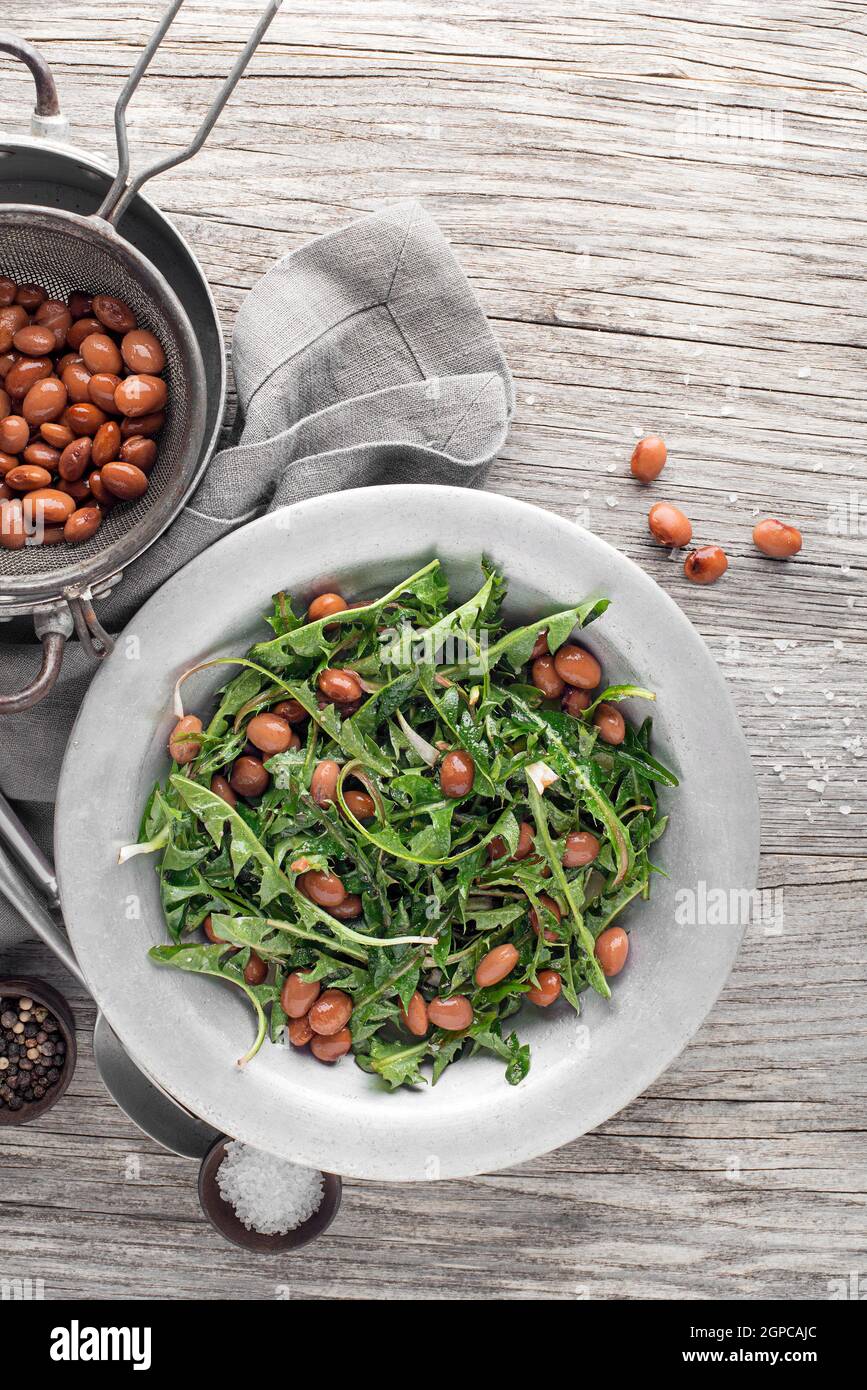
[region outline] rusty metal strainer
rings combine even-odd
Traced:
[[[65,642],[74,630],[97,660],[111,649],[111,641],[95,617],[91,600],[113,587],[124,569],[160,535],[180,509],[194,481],[206,430],[206,379],[200,348],[187,314],[159,269],[118,233],[115,225],[147,179],[188,159],[200,149],[282,2],[271,0],[189,146],[154,163],[131,178],[125,112],[130,98],[184,0],[172,0],[121,92],[114,111],[119,163],[116,177],[96,215],[87,217],[49,207],[9,204],[0,206],[0,272],[22,283],[40,283],[54,298],[65,299],[73,290],[113,295],[129,303],[141,326],[153,331],[165,350],[169,401],[167,421],[159,437],[159,455],[144,498],[110,511],[95,535],[79,547],[30,545],[21,550],[0,550],[0,618],[31,613],[43,648],[42,670],[28,688],[0,698],[0,714],[26,710],[49,692],[59,672]]]

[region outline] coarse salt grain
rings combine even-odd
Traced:
[[[230,1204],[245,1227],[263,1234],[285,1234],[307,1221],[318,1209],[324,1196],[321,1172],[299,1166],[236,1141],[226,1145],[225,1156],[217,1172],[217,1182],[221,1196]]]

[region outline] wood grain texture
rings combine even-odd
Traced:
[[[867,528],[864,296],[865,11],[851,4],[645,6],[625,0],[579,6],[480,0],[468,7],[382,0],[287,4],[203,153],[150,188],[200,255],[228,328],[243,295],[278,255],[397,197],[419,196],[450,239],[505,349],[518,385],[518,415],[489,485],[583,522],[647,567],[702,631],[729,680],[755,759],[763,810],[762,882],[784,913],[780,935],[752,925],[726,991],[688,1050],[643,1096],[595,1132],[529,1165],[469,1182],[394,1187],[348,1182],[340,1218],[309,1261],[255,1259],[224,1244],[199,1217],[192,1164],[166,1155],[136,1133],[100,1088],[89,1051],[92,1007],[75,995],[83,1056],[67,1100],[32,1129],[0,1134],[4,1187],[0,1229],[0,1274],[44,1278],[47,1297],[302,1298],[828,1298],[829,1281],[867,1272],[864,1092],[865,924],[865,539]],[[45,49],[81,146],[112,159],[111,103],[160,7],[156,3],[6,0],[3,21]],[[256,0],[188,3],[132,107],[132,144],[141,162],[182,142],[256,16]],[[626,468],[637,434],[663,433],[671,460],[651,499],[671,497],[691,515],[697,538],[726,546],[731,571],[715,589],[695,590],[646,532],[647,497]],[[803,555],[785,566],[761,559],[749,540],[756,518],[770,514],[794,519],[806,534]],[[28,76],[4,61],[0,133],[23,132],[32,98]],[[68,984],[39,948],[24,946],[1,963]]]

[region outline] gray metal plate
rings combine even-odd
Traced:
[[[759,832],[757,796],[747,748],[722,678],[705,645],[680,610],[641,569],[597,537],[545,511],[495,494],[422,486],[366,488],[314,499],[257,520],[221,541],[173,577],[141,610],[89,688],[66,755],[58,798],[56,859],[68,932],[96,1001],[129,1052],[154,1080],[209,1125],[262,1148],[341,1175],[407,1181],[463,1176],[511,1165],[563,1144],[610,1117],[658,1076],[695,1033],[728,977],[744,925],[678,925],[678,894],[745,893],[755,888]],[[434,1089],[388,1094],[349,1061],[328,1069],[305,1055],[269,1045],[242,1072],[234,1065],[253,1035],[247,1004],[215,982],[154,967],[145,951],[165,938],[153,864],[141,856],[118,868],[116,850],[135,836],[142,804],[154,779],[165,776],[174,684],[180,672],[208,656],[240,653],[267,630],[259,618],[274,591],[285,587],[300,597],[331,586],[353,596],[380,592],[437,553],[444,562],[458,598],[475,590],[482,550],[504,566],[509,582],[508,618],[524,622],[597,591],[611,596],[612,606],[582,639],[601,659],[608,682],[634,677],[656,690],[655,737],[660,756],[683,778],[680,790],[664,798],[673,819],[654,856],[670,876],[654,880],[652,900],[631,910],[631,958],[608,1003],[588,996],[580,1020],[564,1005],[520,1016],[518,1027],[534,1051],[531,1072],[517,1088],[504,1083],[502,1064],[480,1057],[451,1068]],[[196,674],[184,687],[186,709],[203,711],[228,672],[218,668]]]

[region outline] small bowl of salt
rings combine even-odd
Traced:
[[[245,1249],[267,1253],[279,1253],[298,1249],[320,1236],[330,1225],[341,1205],[342,1184],[339,1176],[303,1167],[224,1136],[210,1148],[201,1164],[198,1187],[201,1206],[212,1225],[224,1238]]]

